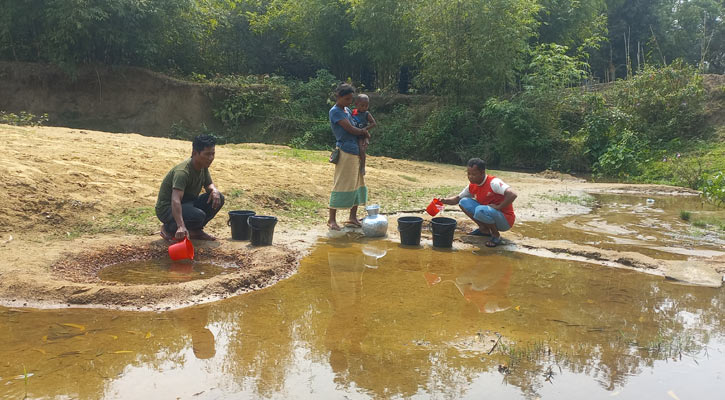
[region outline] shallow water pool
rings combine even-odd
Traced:
[[[589,245],[603,249],[638,252],[657,259],[674,260],[685,260],[692,256],[702,256],[709,257],[725,255],[725,233],[717,228],[705,229],[698,228],[693,222],[702,218],[715,217],[721,220],[725,219],[725,211],[705,202],[699,196],[645,196],[602,194],[594,194],[593,199],[593,209],[591,213],[571,216],[551,222],[527,222],[517,223],[515,231],[525,236],[548,240],[566,240],[574,243]],[[690,212],[692,221],[684,221],[681,216],[682,211]],[[567,207],[567,203],[560,206]]]
[[[107,266],[99,272],[99,278],[105,281],[118,282],[132,284],[153,284],[176,283],[209,278],[229,271],[222,266],[209,262],[204,262],[189,260],[174,261],[167,257],[156,259],[125,262]]]
[[[0,308],[0,398],[8,398],[164,398],[201,399],[289,398],[316,399],[420,398],[623,399],[648,398],[717,399],[725,386],[725,343],[724,290],[684,286],[639,273],[499,251],[442,251],[429,248],[409,249],[388,241],[351,242],[324,241],[303,261],[298,274],[269,288],[216,303],[169,312],[147,313],[79,309],[38,311]]]

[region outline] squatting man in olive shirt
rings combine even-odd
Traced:
[[[172,168],[168,173],[161,184],[155,209],[157,217],[163,224],[160,232],[162,237],[167,240],[183,240],[185,236],[190,239],[209,240],[217,239],[203,231],[204,226],[214,217],[224,204],[224,197],[214,185],[208,170],[215,157],[215,137],[208,135],[200,135],[193,140],[191,157]],[[205,188],[205,194],[199,195],[201,188]]]

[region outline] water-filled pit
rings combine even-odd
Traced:
[[[167,257],[161,257],[148,260],[123,262],[107,266],[99,272],[99,278],[103,281],[131,284],[158,284],[183,282],[201,279],[208,279],[218,275],[227,273],[236,266],[224,266],[217,263],[206,261],[182,260],[174,261]]]

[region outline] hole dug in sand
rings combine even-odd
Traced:
[[[172,261],[168,257],[167,248],[163,243],[143,246],[119,245],[108,248],[68,255],[51,266],[53,275],[69,284],[62,286],[58,292],[61,301],[71,304],[116,308],[147,309],[174,308],[216,300],[268,286],[291,275],[298,267],[300,254],[283,246],[268,246],[256,248],[226,249],[222,246],[214,248],[198,248],[194,260]]]

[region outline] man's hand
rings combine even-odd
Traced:
[[[221,200],[220,193],[218,189],[214,188],[211,192],[209,197],[207,203],[211,202],[212,204],[212,208],[216,210],[217,209],[219,208],[221,204]]]
[[[501,204],[489,204],[490,207],[496,210],[500,211],[501,209]]]
[[[188,232],[185,226],[179,226],[175,234],[175,239],[179,241],[183,240],[184,238],[188,236]]]
[[[439,198],[439,199],[443,204],[450,205],[456,205],[460,202],[460,198],[457,196],[453,196],[455,197],[445,198]]]

